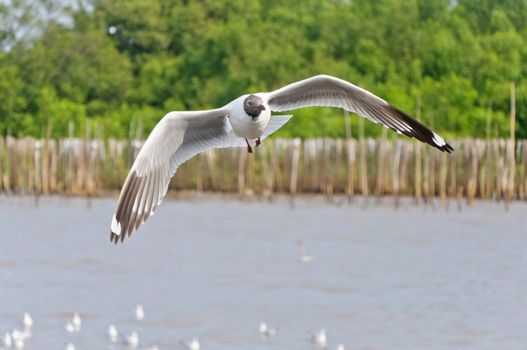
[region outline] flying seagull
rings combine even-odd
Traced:
[[[122,241],[148,219],[160,204],[167,191],[170,180],[180,165],[197,154],[212,148],[237,147],[247,147],[248,152],[252,152],[252,145],[258,146],[262,140],[285,124],[292,116],[271,116],[271,111],[278,112],[313,106],[337,107],[357,114],[375,123],[379,123],[397,132],[429,144],[445,152],[450,152],[454,149],[438,135],[423,124],[384,100],[365,90],[344,80],[326,75],[318,75],[285,86],[272,92],[262,92],[240,96],[221,108],[201,111],[177,111],[166,114],[154,128],[142,147],[135,160],[126,179],[120,194],[117,207],[111,223],[111,241],[116,242]]]

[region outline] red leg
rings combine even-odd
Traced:
[[[247,147],[248,153],[253,153],[253,152],[252,148],[247,139],[245,139],[246,143],[247,143]]]
[[[256,147],[258,147],[261,143],[260,137],[258,137],[255,142],[256,142]]]

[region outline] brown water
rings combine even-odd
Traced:
[[[406,201],[397,211],[391,205],[369,206],[366,210],[360,205],[335,206],[318,199],[298,199],[293,210],[286,201],[266,202],[242,202],[213,197],[196,200],[167,201],[141,230],[123,245],[111,246],[108,230],[116,199],[93,199],[89,207],[86,199],[41,198],[37,206],[31,198],[0,197],[0,334],[20,326],[22,313],[29,310],[35,320],[32,337],[24,349],[60,349],[70,340],[79,349],[121,349],[121,345],[109,346],[105,338],[106,326],[112,322],[123,333],[138,330],[143,348],[155,342],[162,349],[178,349],[180,340],[198,336],[204,349],[313,349],[306,340],[310,331],[326,328],[330,350],[341,342],[349,349],[527,349],[527,205],[515,202],[508,212],[496,203],[479,202],[463,211],[425,208]],[[84,319],[82,331],[71,336],[62,328],[74,310],[80,312]],[[279,328],[279,334],[269,341],[259,337],[258,326],[262,320]],[[317,259],[310,263],[300,263],[296,241],[304,241],[309,252]],[[133,311],[138,302],[144,305],[146,316],[145,322],[135,321]]]

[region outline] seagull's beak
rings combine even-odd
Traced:
[[[262,111],[266,109],[264,105],[259,105],[257,109],[258,111]]]

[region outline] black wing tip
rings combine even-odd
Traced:
[[[408,136],[414,137],[420,141],[432,146],[438,149],[443,152],[451,154],[454,150],[454,148],[449,144],[441,139],[442,143],[438,143],[436,137],[438,135],[432,132],[433,136],[432,138],[420,135],[410,135]]]
[[[115,234],[117,233],[111,232],[110,233],[110,241],[116,245],[117,245],[118,242],[119,244],[119,235]]]
[[[123,243],[125,238],[126,238],[126,234],[121,234],[117,235],[116,233],[112,232],[110,232],[110,241],[116,245],[119,243]]]
[[[450,144],[446,143],[445,144],[445,145],[441,147],[439,147],[440,150],[447,153],[451,153],[455,150],[454,149]]]
[[[115,244],[121,243],[124,242],[124,241],[127,236],[131,236],[131,234],[137,229],[133,226],[129,226],[126,232],[122,230],[118,233],[113,230],[115,229],[112,225],[112,229],[110,231],[110,241]],[[117,226],[120,227],[120,226],[121,225]]]
[[[415,138],[422,142],[430,145],[442,151],[443,152],[450,153],[454,151],[454,148],[438,135],[427,126],[421,122],[415,119],[403,111],[392,105],[388,103],[388,108],[393,112],[400,116],[404,122],[405,122],[412,128],[411,131],[405,130],[398,130],[407,136]]]

